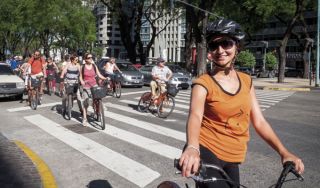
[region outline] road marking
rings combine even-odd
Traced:
[[[126,116],[114,113],[110,111],[107,111],[105,116],[108,118],[111,118],[115,120],[120,121],[124,123],[129,124],[142,129],[159,134],[166,136],[182,141],[186,141],[186,136],[184,132],[182,132],[171,129],[151,123],[139,120]]]
[[[24,106],[26,107],[22,107],[7,109],[7,111],[12,112],[22,111],[27,110],[31,110],[30,106]],[[41,108],[48,107],[56,105],[61,104],[61,102],[55,102],[53,103],[49,103],[38,105],[37,108]]]
[[[41,129],[75,149],[109,169],[140,187],[144,187],[153,181],[161,175],[159,173],[139,163],[108,148],[85,137],[81,135],[77,134],[46,118],[38,114],[39,115],[26,116],[24,118]]]
[[[56,183],[55,179],[50,169],[42,159],[28,147],[26,145],[19,141],[14,141],[17,146],[28,156],[35,165],[41,178],[43,188],[56,188],[58,187]]]
[[[190,97],[190,94],[178,93],[178,95],[177,96]]]

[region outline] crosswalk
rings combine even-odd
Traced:
[[[166,119],[161,119],[149,113],[142,113],[136,110],[140,95],[145,91],[140,91],[124,93],[121,95],[129,97],[123,97],[118,100],[105,100],[104,105],[106,108],[105,114],[107,122],[105,130],[97,130],[102,136],[117,140],[129,145],[133,151],[138,150],[142,150],[146,153],[150,153],[151,156],[158,156],[170,163],[181,155],[181,149],[186,140],[185,129],[185,124],[189,109],[190,94],[190,90],[180,91],[176,98],[176,105],[173,113]],[[146,187],[163,175],[157,168],[145,161],[139,161],[139,154],[135,157],[127,157],[118,150],[98,141],[90,139],[86,134],[79,134],[71,130],[66,128],[66,124],[56,121],[61,115],[57,113],[41,113],[35,114],[36,110],[31,114],[24,114],[23,118],[36,127],[50,135],[94,161],[116,174],[120,177],[132,183],[132,187]],[[257,90],[256,93],[260,106],[263,111],[273,106],[292,95],[295,91],[271,91]],[[30,107],[7,108],[8,113],[17,113],[30,110]],[[40,107],[44,109],[59,104],[59,102],[54,102],[41,105]],[[72,118],[72,121],[80,124],[80,120]],[[179,125],[181,129],[177,128]]]

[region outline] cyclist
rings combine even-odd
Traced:
[[[46,72],[45,61],[41,56],[41,54],[39,50],[36,50],[33,55],[29,60],[28,62],[31,70],[30,77],[33,79],[39,78],[40,80],[40,100],[42,99],[43,89],[43,78],[47,77],[46,76]],[[29,81],[29,87],[31,83]]]
[[[100,73],[97,67],[94,63],[92,59],[93,56],[89,53],[87,53],[84,55],[84,59],[85,63],[81,66],[80,77],[79,77],[82,87],[83,85],[82,100],[83,122],[83,126],[87,126],[88,123],[87,118],[87,109],[89,105],[89,100],[88,102],[89,97],[91,94],[90,88],[96,86],[97,86],[96,76],[103,80],[107,79],[102,75]]]
[[[237,72],[234,68],[234,62],[240,48],[240,43],[245,36],[240,27],[236,22],[224,19],[220,19],[208,24],[206,37],[208,51],[207,55],[209,60],[213,62],[215,66],[212,71],[197,78],[193,83],[189,114],[187,124],[187,142],[179,162],[182,167],[182,175],[188,177],[193,172],[198,171],[200,158],[203,162],[214,164],[219,166],[226,171],[229,176],[236,182],[240,183],[239,172],[239,164],[244,161],[247,149],[247,143],[249,139],[249,128],[250,120],[257,133],[281,156],[282,164],[286,161],[293,161],[298,172],[303,173],[304,169],[304,165],[301,159],[289,152],[281,142],[264,117],[257,101],[251,77],[245,73]],[[230,187],[230,185],[223,181],[218,181],[214,183],[202,184],[198,184],[199,187],[220,187],[218,188]],[[217,171],[207,171],[208,177],[224,178]]]
[[[161,91],[164,92],[166,88],[166,83],[172,76],[172,71],[166,66],[165,65],[165,61],[163,58],[159,57],[156,61],[157,61],[157,65],[152,68],[152,72],[151,72],[153,80],[150,83],[151,91],[152,95],[152,99],[154,99],[160,94],[156,92],[158,88],[158,84],[161,88]]]
[[[67,84],[74,84],[78,83],[78,78],[81,70],[80,67],[79,62],[79,58],[75,55],[71,55],[70,59],[71,61],[72,62],[68,63],[62,71],[60,77],[62,81],[64,77],[65,78],[64,82]],[[79,89],[76,90],[77,99],[80,111],[82,114],[82,109],[80,104],[79,103],[80,99],[81,100]],[[64,107],[67,99],[67,94],[65,89],[64,91],[62,100],[62,104]],[[65,113],[65,112],[66,111],[62,112]]]
[[[52,57],[48,57],[47,60],[46,66],[47,82],[48,83],[49,83],[49,78],[48,75],[52,75],[55,77],[52,80],[52,85],[53,93],[57,92],[56,91],[56,82],[55,75],[57,74],[55,74],[58,69],[58,68],[55,62],[53,61]],[[47,84],[47,87],[50,87],[49,86],[49,84]],[[49,88],[48,89],[49,92]]]
[[[112,81],[114,81],[115,77],[114,70],[118,70],[121,74],[122,73],[120,69],[118,67],[115,62],[116,61],[115,58],[112,57],[105,65],[104,67],[105,73],[107,75],[104,75]],[[109,88],[109,85],[108,86]]]
[[[65,68],[70,62],[70,56],[71,55],[67,54],[65,55],[64,56],[64,60],[59,66],[59,72],[62,73],[62,72]],[[64,84],[64,77],[61,78],[60,76],[59,85],[59,93],[61,97],[63,96]]]

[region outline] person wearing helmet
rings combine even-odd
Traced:
[[[249,126],[251,122],[256,131],[281,157],[282,162],[289,161],[294,161],[296,170],[300,173],[303,173],[304,167],[302,160],[290,152],[286,149],[263,116],[261,110],[257,101],[251,77],[245,73],[237,72],[233,66],[240,47],[240,43],[245,36],[240,27],[236,22],[224,19],[220,19],[207,25],[207,58],[215,64],[211,72],[204,74],[195,80],[194,79],[191,97],[190,108],[187,124],[187,142],[179,162],[182,167],[182,175],[188,177],[194,172],[198,171],[200,161],[217,165],[224,169],[234,182],[240,183],[239,172],[239,164],[244,162],[247,149],[247,143],[249,140]],[[198,184],[199,187],[217,187],[221,188],[228,187],[232,187],[233,185],[224,181],[217,181],[213,183]],[[219,172],[207,170],[208,177],[225,178]]]

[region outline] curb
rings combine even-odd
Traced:
[[[58,187],[56,183],[55,179],[51,171],[44,161],[28,147],[26,145],[19,141],[14,141],[14,142],[30,159],[35,165],[41,178],[42,182],[43,188],[56,188]]]
[[[296,88],[280,87],[273,87],[268,86],[261,88],[264,90],[272,90],[287,91],[310,91],[310,88]]]

